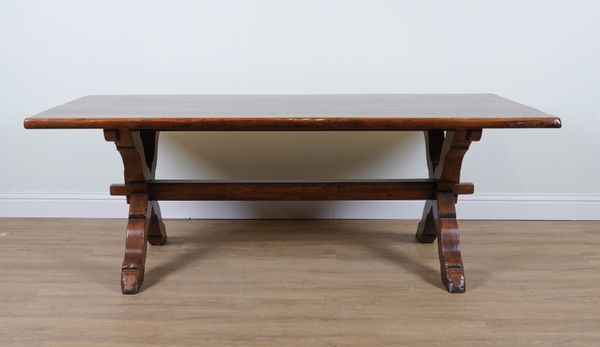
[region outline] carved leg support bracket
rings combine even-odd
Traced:
[[[125,184],[128,191],[127,200],[130,205],[126,235],[126,241],[125,254],[121,274],[121,285],[123,294],[136,294],[140,289],[144,279],[145,261],[148,242],[154,245],[161,245],[166,243],[167,237],[158,202],[149,200],[148,182],[154,178],[156,164],[158,133],[154,131],[134,131],[118,129],[104,131],[106,141],[114,142],[123,159]]]
[[[469,147],[471,142],[481,140],[481,129],[474,129],[470,130],[460,130],[443,132],[438,130],[425,132],[429,176],[437,181],[437,187],[436,200],[426,200],[422,219],[418,226],[416,237],[419,242],[426,243],[431,243],[437,238],[442,281],[450,293],[463,293],[465,289],[464,269],[461,256],[458,224],[457,223],[455,206],[458,194],[471,193],[472,191],[460,190],[460,172],[463,158]]]

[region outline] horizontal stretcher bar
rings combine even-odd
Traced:
[[[178,180],[154,180],[149,182],[133,183],[128,185],[116,184],[111,186],[110,191],[111,195],[128,195],[134,192],[148,193],[150,200],[175,200],[186,201],[209,200],[213,201],[226,200],[246,200],[283,201],[310,200],[433,200],[438,190],[451,191],[456,194],[472,194],[474,190],[473,183],[444,184],[431,179],[417,179],[415,180],[373,180],[317,181],[219,181],[208,180],[200,181]]]

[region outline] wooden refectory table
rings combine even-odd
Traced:
[[[471,143],[480,140],[483,128],[561,128],[560,119],[537,110],[492,94],[413,94],[357,95],[109,95],[86,96],[25,119],[25,128],[103,128],[105,140],[116,143],[124,164],[124,184],[111,185],[110,194],[126,196],[129,206],[125,253],[121,276],[123,294],[134,294],[140,290],[143,280],[147,244],[164,245],[167,237],[158,202],[163,200],[426,200],[415,238],[421,243],[433,243],[437,237],[442,281],[450,293],[465,292],[465,282],[455,207],[458,195],[474,193],[474,185],[460,181],[460,171],[463,158]],[[429,177],[422,179],[327,181],[224,181],[155,180],[159,131],[424,131]]]

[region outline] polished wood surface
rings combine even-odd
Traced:
[[[116,128],[162,130],[400,130],[457,129],[470,128],[514,128],[561,127],[560,119],[535,109],[492,94],[389,94],[385,95],[371,94],[355,95],[141,95],[87,96],[43,112],[25,120],[25,128]]]
[[[169,247],[148,247],[147,278],[141,294],[123,297],[115,281],[123,252],[122,243],[127,220],[66,220],[0,219],[0,345],[4,347],[246,346],[448,346],[578,346],[599,346],[600,329],[600,222],[562,222],[460,221],[464,261],[468,262],[468,292],[454,297],[441,290],[435,245],[414,243],[413,232],[418,222],[382,220],[358,221],[224,221],[165,221],[169,230]]]

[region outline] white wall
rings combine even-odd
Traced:
[[[99,130],[23,130],[22,118],[86,94],[401,93],[451,93],[492,92],[563,117],[563,129],[485,131],[481,142],[473,144],[464,163],[463,180],[476,182],[477,199],[533,200],[540,218],[556,216],[559,210],[562,218],[591,218],[600,212],[600,162],[598,158],[600,121],[600,1],[307,1],[53,1],[1,0],[0,13],[0,204],[2,215],[44,215],[40,210],[31,211],[41,199],[56,210],[45,215],[71,215],[72,206],[86,206],[88,215],[112,215],[103,204],[80,204],[75,200],[90,197],[105,199],[108,185],[122,180],[120,159],[112,144],[105,142]],[[361,178],[420,177],[426,174],[421,133],[162,133],[158,177],[169,178]],[[301,210],[303,216],[369,216],[364,202],[346,210],[340,205],[303,203],[276,205]],[[244,216],[265,216],[269,206],[250,204],[235,205]],[[496,204],[467,217],[503,217]],[[182,216],[206,213],[188,206],[183,214],[167,208],[167,215]],[[396,205],[386,205],[392,218]],[[344,210],[346,215],[322,210]],[[503,204],[514,210],[519,204]],[[399,216],[412,216],[413,212],[402,212]]]

